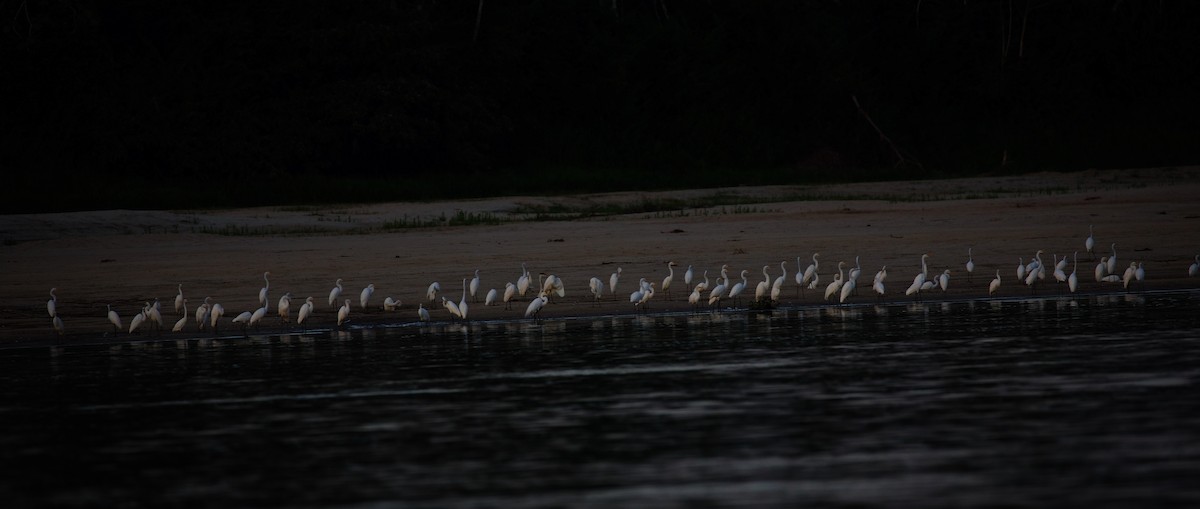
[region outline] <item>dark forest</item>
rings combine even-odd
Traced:
[[[1175,0],[673,1],[663,0],[449,1],[0,1],[3,108],[0,150],[8,179],[4,213],[107,208],[175,208],[432,199],[523,193],[552,193],[945,177],[1036,171],[1196,164],[1200,159],[1199,105],[1193,97],[1200,84],[1200,2]]]

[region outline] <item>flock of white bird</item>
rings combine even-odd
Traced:
[[[507,311],[513,302],[527,298],[533,289],[536,293],[528,302],[523,317],[537,319],[551,298],[565,298],[566,292],[563,280],[552,274],[539,274],[537,286],[533,286],[533,276],[522,262],[521,273],[515,283],[509,281],[502,292],[491,288],[484,298],[484,306],[504,305]],[[728,265],[723,265],[715,282],[710,282],[707,269],[698,277],[690,264],[682,275],[683,285],[691,290],[687,300],[694,309],[706,305],[716,310],[724,300],[736,306],[749,295],[748,270],[741,270],[739,279],[730,279]],[[1054,255],[1050,266],[1044,263],[1042,250],[1038,250],[1027,264],[1022,256],[1016,268],[1016,280],[1033,291],[1050,274],[1054,281],[1065,285],[1068,291],[1075,294],[1079,284],[1077,251],[1070,259]],[[1112,242],[1110,255],[1102,256],[1093,272],[1096,283],[1121,283],[1125,289],[1146,279],[1142,261],[1133,261],[1119,274],[1116,244]],[[836,273],[824,288],[823,300],[844,303],[856,294],[862,268],[856,255],[854,267],[847,268],[846,262],[838,261]],[[903,294],[919,299],[922,293],[937,290],[946,291],[950,283],[951,270],[945,269],[941,274],[931,274],[928,266],[929,254],[922,254],[919,271]],[[642,277],[628,299],[637,311],[645,311],[658,292],[669,294],[675,281],[676,261],[667,262],[668,274],[659,285]],[[771,305],[779,301],[788,275],[787,260],[779,263],[780,275],[771,279],[769,264],[762,267],[763,280],[754,288],[753,301],[756,305]],[[478,302],[480,275],[477,268],[472,279],[463,278],[461,299],[457,302],[442,295],[440,304],[447,312],[450,320],[468,320],[469,301]],[[142,326],[158,334],[165,328],[159,299],[146,303],[130,320],[128,333],[136,333]],[[191,316],[199,332],[208,328],[217,334],[220,321],[225,315],[225,307],[206,296]],[[264,284],[258,295],[259,308],[238,314],[230,321],[244,328],[260,325],[269,312],[270,272],[264,272]],[[805,289],[818,290],[821,284],[819,253],[814,253],[808,266],[793,276],[798,297]],[[607,286],[600,277],[592,277],[588,285],[593,304],[598,305],[607,293],[614,299],[623,270],[620,266],[608,277]],[[328,307],[333,308],[342,299],[337,312],[337,326],[341,327],[348,322],[352,306],[351,298],[342,298],[343,280],[338,278],[327,296]],[[189,317],[183,285],[179,283],[173,309],[180,316],[171,329],[176,333],[187,327]],[[57,312],[56,288],[51,288],[47,309],[55,332],[64,335],[64,324]],[[300,304],[295,318],[297,326],[306,327],[314,313],[314,298],[309,296]],[[292,294],[288,291],[277,300],[276,314],[283,323],[291,322]],[[883,266],[873,277],[871,289],[880,298],[884,297],[887,267]],[[115,333],[125,331],[121,316],[108,305],[107,318]],[[360,309],[366,309],[375,291],[373,282],[359,292]],[[436,281],[429,285],[424,299],[436,305],[441,285]],[[1095,259],[1094,229],[1090,227],[1084,243],[1086,252]],[[386,312],[401,309],[401,300],[387,296],[381,305]],[[422,301],[416,310],[419,321],[431,321],[430,309]],[[988,289],[989,295],[995,294],[1001,286],[1001,270],[997,269]],[[968,248],[965,270],[969,279],[975,270],[972,249]],[[1200,255],[1196,255],[1187,275],[1194,278],[1200,271]],[[1073,261],[1070,274],[1064,272]],[[803,258],[796,257],[797,269]]]

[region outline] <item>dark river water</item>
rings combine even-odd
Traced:
[[[5,507],[427,507],[450,508],[592,507],[1009,506],[1042,507],[1200,507],[1200,292],[1060,299],[980,301],[778,310],[768,315],[741,312],[585,318],[542,321],[390,326],[295,335],[0,349],[0,499]]]

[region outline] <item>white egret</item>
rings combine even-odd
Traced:
[[[644,312],[648,308],[648,304],[649,300],[653,297],[655,293],[654,288],[655,283],[651,282],[648,286],[642,293],[641,297],[638,302],[635,303],[635,308],[637,308]]]
[[[760,302],[765,298],[769,296],[771,280],[768,271],[769,265],[764,265],[762,269],[764,280],[758,283],[755,292],[755,302]]]
[[[337,317],[337,324],[340,328],[347,320],[351,309],[351,299],[345,299],[343,306],[339,309]]]
[[[830,297],[838,293],[843,285],[844,283],[844,271],[845,261],[838,261],[838,272],[834,279],[827,287],[824,293],[824,300],[828,301]]]
[[[780,263],[781,273],[773,282],[771,288],[771,293],[770,297],[772,301],[778,301],[782,290],[782,286],[787,277],[786,260]]]
[[[684,274],[684,282],[686,287],[692,287],[693,277],[694,274],[692,265],[689,265],[687,269]],[[1200,261],[1200,255],[1198,255],[1198,261]]]
[[[1107,267],[1107,274],[1115,274],[1116,269],[1117,265],[1117,256],[1115,248],[1115,243],[1111,244],[1112,255],[1108,258]]]
[[[328,300],[329,307],[333,307],[335,303],[340,296],[343,290],[343,284],[342,286],[343,279],[339,278],[336,281],[334,286],[329,293]]]
[[[495,305],[498,298],[498,292],[495,288],[491,288],[487,293],[485,297],[485,306],[491,306]]]
[[[532,317],[536,319],[540,319],[540,311],[548,301],[548,297],[543,294],[538,297],[533,299],[527,307],[524,317],[528,318]]]
[[[1190,265],[1188,269],[1188,273],[1189,277],[1194,277],[1200,274],[1200,255],[1194,255],[1194,263]]]
[[[692,306],[693,310],[697,307],[700,299],[702,290],[701,285],[697,284],[688,298],[688,303]]]
[[[722,266],[722,277],[718,279],[716,286],[709,292],[708,303],[711,306],[719,306],[720,301],[724,296],[726,289],[728,280],[727,277],[727,265]]]
[[[365,310],[367,307],[370,298],[373,294],[375,290],[375,286],[372,282],[360,292],[360,307]]]
[[[462,296],[459,303],[459,311],[462,319],[466,320],[468,316],[468,303],[467,299],[468,287],[467,279],[465,277],[463,280],[463,291]]]
[[[1130,262],[1129,268],[1127,267],[1122,276],[1123,288],[1127,290],[1131,281],[1134,279],[1137,266],[1137,262]]]
[[[456,316],[461,318],[461,314],[459,311],[458,306],[455,302],[448,300],[443,296],[442,299],[442,304],[444,308],[448,311],[451,316],[451,319]]]
[[[402,305],[401,300],[395,299],[390,296],[386,296],[383,302],[383,309],[386,311],[395,311]]]
[[[426,295],[428,300],[433,303],[436,300],[437,292],[441,290],[439,283],[435,281],[429,285]]]
[[[147,317],[156,333],[161,333],[161,331],[164,326],[164,322],[159,309],[159,301],[156,299],[153,305],[147,305],[146,309]]]
[[[55,332],[60,336],[65,335],[65,325],[60,316],[55,315],[52,320],[52,326]]]
[[[420,321],[425,322],[430,321],[430,315],[427,309],[423,307],[423,303],[419,303],[418,316]]]
[[[522,274],[518,279],[516,285],[516,289],[521,297],[525,297],[530,286],[531,282],[531,278],[525,263],[522,263]]]
[[[947,289],[950,278],[950,270],[946,268],[940,276],[938,282],[941,289],[944,293]]]
[[[1018,281],[1024,281],[1026,273],[1026,266],[1023,261],[1023,257],[1019,257],[1019,262],[1018,266],[1016,270],[1016,274]]]
[[[1102,282],[1104,277],[1108,276],[1107,263],[1107,257],[1102,257],[1100,262],[1097,265],[1095,269],[1095,278],[1096,282]]]
[[[240,313],[234,318],[233,317],[232,323],[241,324],[243,332],[244,333],[249,322],[252,317],[252,313],[248,311]]]
[[[286,323],[290,318],[290,309],[291,293],[287,292],[282,296],[281,296],[277,304],[277,312],[282,322]]]
[[[849,281],[853,281],[854,283],[853,287],[856,287],[857,280],[861,274],[861,270],[860,257],[856,255],[855,260],[856,266],[853,268],[848,270],[846,279]],[[846,285],[843,283],[843,287]]]
[[[886,265],[885,268],[876,274],[876,277],[874,278],[872,288],[877,294],[880,299],[885,295],[885,290],[884,281],[886,278]]]
[[[257,327],[261,321],[266,315],[268,312],[268,306],[263,306],[254,311],[249,321],[249,325]]]
[[[636,303],[640,301],[647,286],[645,278],[640,278],[638,287],[636,291],[630,293],[629,299],[630,303]]]
[[[669,301],[670,298],[670,290],[669,290],[674,278],[674,274],[673,270],[677,263],[671,260],[668,264],[668,268],[669,274],[663,279],[662,283],[661,290],[665,292]]]
[[[194,315],[198,330],[203,330],[207,322],[207,321],[211,307],[210,303],[211,297],[205,297],[204,302],[196,308]]]
[[[107,318],[110,323],[114,326],[114,333],[119,332],[123,327],[122,322],[120,318],[118,313],[112,309],[110,304],[106,305],[108,309],[107,314]],[[186,314],[185,317],[186,320]]]
[[[975,268],[975,264],[973,260],[972,249],[970,246],[968,249],[968,259],[965,265],[967,276],[968,286],[970,283],[972,274]]]
[[[594,305],[598,304],[602,297],[604,289],[604,284],[599,277],[592,277],[589,281],[589,289],[593,296],[593,303]]]
[[[178,292],[175,298],[174,303],[174,308],[176,313],[181,313],[186,315],[186,300],[182,291],[182,286],[181,282],[178,286]]]
[[[213,303],[209,313],[210,319],[209,319],[211,328],[212,327],[214,334],[218,333],[218,328],[219,320],[225,313],[223,306],[219,303]]]
[[[1071,293],[1075,293],[1077,289],[1078,285],[1078,279],[1077,274],[1078,262],[1077,257],[1078,253],[1077,250],[1074,254],[1074,264],[1072,272],[1067,278],[1068,287]]]
[[[268,306],[269,304],[268,296],[269,288],[269,278],[270,272],[268,271],[263,273],[264,282],[264,286],[260,290],[258,299],[261,306]]]
[[[515,296],[517,292],[517,286],[511,282],[507,282],[506,285],[504,294],[502,299],[505,304],[505,309],[511,309],[511,302]]]
[[[475,269],[474,276],[471,280],[469,284],[469,292],[471,297],[474,302],[478,302],[477,292],[481,284],[479,274],[479,269]]]
[[[609,282],[609,287],[611,295],[615,295],[616,288],[622,269],[621,267],[618,267],[616,271],[610,275]]]
[[[703,273],[703,277],[704,281],[696,283],[696,287],[699,291],[703,292],[708,290],[710,285],[709,279],[707,275],[707,269]]]
[[[747,282],[746,275],[750,271],[743,269],[740,274],[742,281],[733,285],[730,289],[728,297],[733,300],[736,306],[741,294],[745,289]]]
[[[188,320],[188,316],[186,312],[185,312],[174,325],[171,332],[179,332],[183,330],[186,325]],[[181,303],[182,309],[186,310],[186,305],[187,299],[185,298]]]
[[[302,304],[298,312],[297,325],[303,325],[306,320],[314,311],[313,297],[308,296],[304,304]]]
[[[841,285],[839,299],[839,303],[844,303],[849,296],[855,292],[857,284],[856,281],[857,277],[848,277],[848,279]]]
[[[1001,278],[999,268],[996,272],[996,276],[989,285],[989,296],[993,294],[997,291],[1001,284]]]
[[[56,303],[57,299],[55,294],[56,288],[52,288],[50,291],[51,300],[50,298],[47,302],[47,310],[50,318],[56,317]]]
[[[799,272],[800,260],[798,256],[797,261],[798,271],[796,275],[796,280],[798,287],[798,296],[800,295],[800,291],[814,279],[820,277],[817,275],[819,268],[819,261],[818,259],[821,253],[817,252],[812,255],[812,263],[804,270],[802,274]]]
[[[1144,292],[1144,285],[1145,276],[1144,265],[1143,267],[1144,262],[1140,261],[1139,260],[1137,269],[1135,271],[1135,279],[1142,287]]]
[[[1055,268],[1053,274],[1056,281],[1061,282],[1066,282],[1067,276],[1064,269],[1069,260],[1064,256],[1062,260],[1058,261],[1054,264]]]
[[[146,319],[146,316],[143,310],[134,316],[131,320],[129,331],[130,334],[134,333],[141,325]]]

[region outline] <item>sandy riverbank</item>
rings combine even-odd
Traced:
[[[255,308],[264,270],[270,272],[271,327],[279,327],[273,313],[278,297],[290,291],[296,308],[309,295],[319,303],[313,327],[330,327],[337,313],[325,302],[336,278],[344,279],[344,296],[355,301],[351,317],[355,325],[412,320],[430,282],[439,280],[446,298],[460,299],[463,279],[480,269],[480,302],[471,304],[469,317],[479,319],[518,318],[524,311],[525,301],[508,310],[482,305],[484,293],[518,279],[523,261],[533,274],[556,274],[566,282],[566,297],[546,309],[545,317],[635,312],[627,297],[642,276],[661,285],[670,260],[678,263],[670,302],[662,291],[653,299],[654,310],[687,309],[682,272],[690,265],[713,278],[726,263],[735,282],[744,268],[751,297],[766,264],[773,279],[785,260],[788,273],[782,305],[820,303],[819,291],[797,299],[793,273],[820,251],[822,281],[830,282],[839,262],[861,258],[864,288],[881,265],[888,266],[888,300],[899,300],[919,266],[921,253],[930,253],[930,272],[952,271],[948,299],[984,295],[998,268],[1003,282],[999,296],[1028,295],[1030,290],[1014,279],[1019,257],[1027,262],[1041,248],[1045,262],[1080,250],[1079,272],[1082,292],[1120,291],[1119,285],[1095,283],[1093,258],[1082,251],[1089,225],[1094,225],[1098,256],[1109,254],[1115,241],[1120,272],[1132,261],[1145,262],[1148,290],[1200,287],[1200,279],[1187,277],[1187,268],[1200,246],[1200,168],[1038,174],[1016,177],[792,187],[784,186],[649,193],[625,193],[554,198],[514,197],[472,201],[194,211],[120,211],[0,216],[0,255],[6,275],[0,289],[0,342],[40,341],[52,336],[45,303],[55,286],[67,340],[97,337],[111,330],[105,318],[106,303],[119,311],[126,326],[144,301],[161,300],[168,327],[177,319],[172,302],[181,283],[191,312],[207,296],[226,307],[225,331],[239,331],[228,319]],[[458,211],[504,216],[518,204],[564,204],[631,203],[659,197],[701,198],[717,193],[747,195],[746,205],[690,209],[682,213],[638,213],[562,221],[514,221],[496,225],[385,228],[403,218],[452,216]],[[586,284],[595,275],[606,282],[618,266],[623,269],[616,294],[595,306]],[[370,282],[377,287],[368,310],[358,308],[358,293]],[[392,313],[379,309],[387,296],[403,300],[402,308]],[[970,246],[976,266],[969,285],[964,266]],[[434,320],[447,320],[448,313],[438,305],[431,310]],[[791,197],[788,201],[755,203],[754,197]],[[858,301],[874,300],[865,287]],[[1056,292],[1048,279],[1045,292]]]

